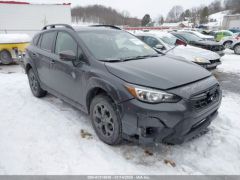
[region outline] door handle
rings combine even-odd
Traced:
[[[32,53],[33,57],[38,57],[38,54],[34,53]]]
[[[51,60],[50,62],[51,64],[55,64],[55,60]]]

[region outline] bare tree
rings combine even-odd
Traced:
[[[157,19],[157,23],[160,25],[162,25],[164,22],[165,21],[163,15],[159,15]]]
[[[240,13],[240,0],[226,0],[224,1],[225,7],[227,10],[232,10],[232,13],[235,14]]]
[[[222,10],[222,5],[221,0],[216,0],[210,4],[209,7],[209,13],[211,14],[216,13]]]
[[[184,12],[183,7],[178,5],[177,6],[173,6],[171,10],[169,12],[167,16],[167,19],[165,19],[169,22],[178,22],[180,19],[181,14]]]

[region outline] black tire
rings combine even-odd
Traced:
[[[29,84],[33,95],[36,97],[40,98],[46,96],[47,92],[43,90],[40,86],[40,84],[32,68],[30,69],[29,69],[27,73],[29,81]]]
[[[224,47],[227,49],[228,48],[229,49],[232,44],[232,41],[227,41],[223,43]]]
[[[112,99],[105,95],[97,95],[92,101],[90,107],[90,113],[92,124],[93,127],[98,137],[105,143],[109,145],[117,145],[121,143],[122,139],[122,124],[118,114],[117,108],[115,104],[112,100]]]
[[[234,46],[234,53],[240,55],[240,44],[238,44]]]
[[[13,63],[13,59],[10,52],[6,50],[2,50],[1,52],[0,50],[0,59],[1,63],[5,65],[9,65],[9,64]]]

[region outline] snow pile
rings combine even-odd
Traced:
[[[30,42],[31,39],[29,35],[25,34],[0,34],[0,43],[21,43]]]
[[[56,174],[88,174],[103,175],[110,174],[115,175],[126,174],[155,174],[239,174],[240,170],[240,123],[239,119],[240,115],[240,101],[239,94],[224,92],[223,102],[218,116],[213,122],[206,134],[182,145],[174,146],[161,145],[157,147],[149,148],[147,152],[145,148],[135,145],[126,143],[120,146],[114,147],[109,146],[103,143],[99,140],[94,132],[90,122],[89,117],[62,101],[50,95],[40,99],[34,98],[31,93],[26,75],[22,73],[21,67],[13,66],[5,67],[0,67],[0,143],[0,174]],[[233,69],[233,64],[240,67],[239,56],[226,54],[220,71],[229,72]],[[88,136],[82,135],[82,132],[88,132]],[[238,72],[237,67],[233,72]]]
[[[226,55],[221,58],[222,62],[223,62],[221,66],[219,66],[219,70],[230,73],[232,73],[236,74],[240,76],[240,56],[238,55],[234,55],[231,50],[228,50],[226,51],[227,55]]]

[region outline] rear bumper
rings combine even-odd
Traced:
[[[180,144],[191,139],[202,132],[203,130],[207,128],[217,115],[217,111],[221,103],[221,98],[222,94],[220,93],[218,100],[212,104],[206,107],[199,110],[194,109],[191,104],[187,100],[182,100],[177,103],[172,103],[154,104],[156,105],[143,103],[135,99],[128,101],[123,103],[124,110],[122,115],[123,133],[127,139],[139,142],[141,144],[150,145],[155,143],[159,143]]]

